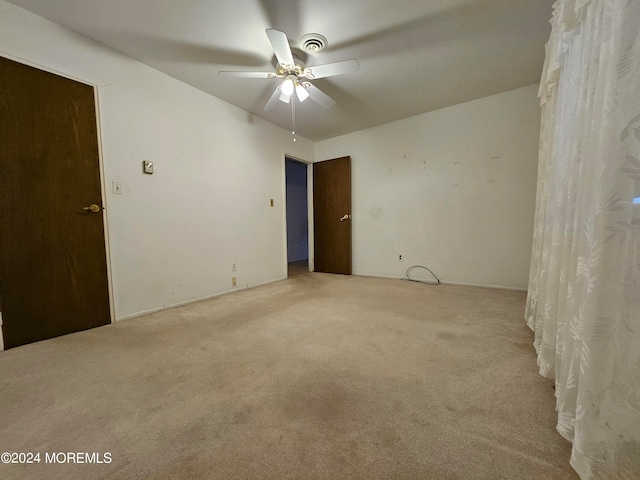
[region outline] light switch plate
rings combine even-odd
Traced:
[[[122,182],[113,180],[115,181],[112,181],[112,193],[116,195],[122,195],[123,193]]]
[[[143,161],[143,172],[147,174],[152,174],[154,173],[154,169],[153,162],[149,161]]]

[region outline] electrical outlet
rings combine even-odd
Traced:
[[[400,253],[399,257],[399,261],[403,260],[402,259],[402,255]]]
[[[232,271],[234,271],[235,273],[236,269],[236,263],[232,263]]]
[[[236,287],[237,286],[236,277],[232,277],[232,287]]]

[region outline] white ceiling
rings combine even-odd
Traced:
[[[296,130],[299,135],[316,141],[539,82],[544,56],[544,47],[549,35],[553,0],[179,0],[9,0],[10,2],[100,42],[169,75],[287,129],[291,129],[291,107],[279,102],[274,110],[264,113],[263,108],[279,80],[226,78],[216,75],[219,70],[273,71],[274,57],[265,29],[276,28],[286,32],[293,48],[298,47],[298,39],[306,33],[320,33],[328,39],[328,48],[321,53],[307,58],[307,67],[355,57],[360,64],[359,72],[313,81],[315,85],[336,100],[337,104],[328,111],[310,100],[296,106]]]

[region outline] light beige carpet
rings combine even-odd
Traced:
[[[137,478],[286,479],[577,479],[569,465],[570,446],[555,430],[554,394],[551,382],[538,376],[531,334],[523,322],[524,293],[444,285],[433,287],[411,282],[313,273],[265,286],[0,353],[0,452],[41,452],[40,464],[18,465],[0,464],[0,479],[130,479]],[[46,464],[44,454],[58,452],[110,453],[110,464]]]

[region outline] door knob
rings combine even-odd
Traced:
[[[345,214],[340,220],[340,222],[345,221],[343,220],[348,220],[351,216],[349,214]]]
[[[93,204],[89,206],[82,207],[83,210],[92,212],[93,213],[97,213],[102,209],[97,204]]]

